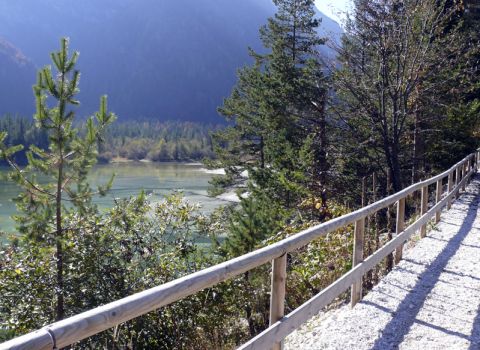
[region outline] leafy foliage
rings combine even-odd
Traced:
[[[415,182],[429,173],[456,161],[475,148],[472,130],[478,129],[478,118],[468,113],[457,114],[454,110],[466,112],[465,98],[475,81],[465,76],[478,71],[478,65],[472,57],[477,50],[471,45],[476,42],[472,35],[462,29],[461,13],[458,4],[434,0],[412,1],[367,1],[359,0],[347,25],[347,32],[338,50],[341,67],[335,70],[333,80],[338,99],[331,107],[336,125],[335,140],[338,146],[335,157],[342,157],[348,159],[340,164],[340,172],[359,178],[376,171],[390,174],[392,189],[398,191],[411,182]],[[454,131],[451,124],[454,113],[458,119]],[[442,162],[442,151],[451,155]]]
[[[199,213],[199,207],[185,201],[180,194],[173,194],[154,206],[143,193],[135,198],[118,200],[113,208],[106,213],[92,212],[88,216],[71,212],[64,218],[68,225],[64,235],[66,243],[64,250],[65,280],[65,303],[66,317],[169,281],[205,267],[215,262],[214,256],[194,242],[199,235],[208,235],[210,230],[218,227],[210,224],[209,219]],[[224,294],[233,288],[230,283],[215,289],[206,291],[117,327],[87,340],[79,346],[89,348],[107,344],[107,348],[192,348],[190,340],[205,337],[204,341],[213,344],[208,334],[216,334],[219,347],[231,339],[223,336],[231,332],[238,332],[226,323],[222,331],[222,319],[234,320],[234,309],[219,306],[230,296]],[[38,328],[54,320],[54,289],[50,288],[56,279],[54,250],[23,241],[3,247],[0,274],[2,297],[0,304],[0,318],[3,329],[13,336]]]

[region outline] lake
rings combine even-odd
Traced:
[[[123,198],[139,194],[142,189],[151,194],[151,202],[159,201],[167,194],[175,190],[181,190],[187,200],[191,202],[200,203],[204,212],[208,213],[218,206],[227,202],[217,198],[208,197],[207,191],[212,174],[206,172],[201,164],[177,163],[159,163],[128,162],[97,165],[91,171],[89,181],[93,188],[108,181],[114,172],[116,176],[111,191],[104,197],[95,197],[94,202],[101,208],[110,208],[113,204],[113,198]],[[19,188],[11,182],[0,180],[0,230],[8,232],[14,232],[14,223],[10,216],[16,212],[16,208],[11,199],[19,193]],[[0,173],[4,174],[9,171],[9,167],[0,167]]]

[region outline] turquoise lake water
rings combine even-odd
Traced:
[[[96,197],[95,201],[101,209],[113,206],[113,198],[123,198],[138,194],[142,189],[151,194],[150,200],[153,202],[162,200],[163,196],[175,190],[181,190],[188,201],[202,204],[202,211],[208,213],[224,202],[216,198],[212,198],[207,196],[208,183],[212,176],[204,171],[202,165],[181,163],[155,163],[130,162],[126,163],[115,163],[95,166],[89,177],[92,188],[108,181],[114,172],[116,175],[112,189],[106,197]],[[10,200],[19,193],[19,188],[11,182],[0,180],[0,230],[14,232],[14,224],[10,216],[16,212],[15,204]],[[9,168],[0,166],[0,173],[8,172]]]

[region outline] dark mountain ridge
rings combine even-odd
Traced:
[[[31,87],[35,77],[35,68],[33,64],[20,50],[4,39],[0,37],[0,111],[14,113],[24,114],[32,112],[34,105],[32,87]],[[24,99],[28,93],[32,97],[29,99]]]
[[[0,91],[8,90],[11,85],[18,85],[17,98],[8,102],[4,95],[0,94],[0,114],[17,112],[30,115],[34,106],[31,86],[35,79],[32,61],[37,68],[50,63],[48,53],[57,49],[60,37],[67,36],[71,38],[71,48],[81,52],[78,67],[82,73],[79,98],[82,104],[78,111],[80,115],[87,115],[96,110],[100,94],[109,94],[109,107],[122,119],[153,118],[162,120],[219,121],[216,108],[229,93],[236,79],[235,75],[238,68],[250,62],[247,51],[248,45],[258,50],[262,48],[258,36],[258,30],[276,10],[271,0],[175,0],[169,1],[147,0],[104,0],[100,2],[91,0],[65,0],[60,2],[53,0],[26,0],[18,1],[0,0],[0,35],[14,44],[30,59],[27,69],[21,68],[18,62],[14,68],[6,68],[9,73],[0,73]],[[322,33],[341,32],[340,27],[329,18],[320,14],[323,19]],[[30,79],[16,81],[16,77],[26,73]]]

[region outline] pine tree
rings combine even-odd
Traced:
[[[259,195],[255,197],[251,196],[241,199],[239,206],[231,211],[229,216],[228,233],[222,247],[227,257],[235,257],[252,251],[261,246],[263,242],[281,229],[283,222],[283,214],[281,209],[272,204],[270,200],[265,196]],[[260,314],[266,314],[268,310],[264,308],[267,304],[261,301],[265,296],[263,293],[259,293],[258,290],[265,287],[265,272],[257,269],[256,271],[248,271],[244,273],[240,282],[242,293],[239,295],[241,308],[244,310],[249,328],[250,336],[254,336],[260,331],[264,329],[267,321],[254,316]]]
[[[216,165],[226,169],[227,178],[218,179],[217,185],[226,186],[246,186],[242,174],[247,170],[251,183],[255,184],[255,190],[269,195],[270,199],[294,209],[306,194],[324,186],[327,167],[326,155],[325,106],[327,93],[326,80],[322,73],[318,50],[318,46],[324,42],[317,34],[318,20],[314,18],[313,0],[276,0],[277,12],[260,31],[260,37],[268,53],[262,54],[250,50],[250,54],[255,60],[255,65],[240,70],[237,83],[231,95],[219,110],[233,125],[225,130],[214,134],[215,149],[219,160]],[[306,175],[301,166],[307,159],[300,159],[307,139],[313,149],[314,158],[307,167],[312,169],[313,178]]]
[[[36,113],[34,117],[37,128],[46,132],[49,138],[48,150],[32,145],[27,153],[28,165],[22,169],[12,158],[15,153],[22,149],[22,145],[7,147],[3,142],[7,136],[4,131],[0,136],[1,155],[14,170],[8,175],[24,190],[15,200],[21,214],[14,216],[19,232],[32,244],[41,244],[54,247],[56,260],[56,280],[55,284],[56,306],[55,317],[58,321],[63,318],[65,313],[64,306],[65,264],[64,247],[66,243],[64,233],[68,228],[65,219],[67,213],[76,211],[80,215],[86,215],[95,208],[90,201],[94,193],[86,181],[88,172],[96,162],[97,146],[106,127],[115,120],[115,116],[107,111],[106,97],[101,97],[100,110],[86,121],[82,135],[73,125],[75,114],[69,107],[80,104],[74,97],[78,92],[80,73],[74,69],[79,54],[75,51],[70,57],[68,51],[68,39],[63,38],[60,51],[51,54],[51,58],[57,71],[55,76],[49,66],[40,70],[34,90],[36,101]],[[113,178],[108,184],[98,189],[100,194],[104,194],[111,184]],[[52,97],[56,102],[55,107],[50,107],[47,97]],[[38,180],[41,175],[42,181]]]
[[[271,205],[267,199],[260,196],[256,198],[251,196],[241,199],[239,207],[231,212],[229,216],[228,236],[225,241],[225,248],[229,256],[237,256],[248,253],[258,247],[262,241],[274,234],[281,228],[281,219],[280,210]]]

